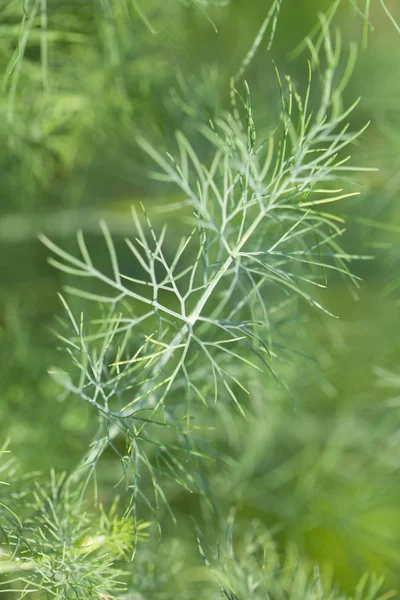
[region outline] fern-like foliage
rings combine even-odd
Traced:
[[[312,290],[325,287],[330,270],[356,281],[347,267],[352,258],[341,249],[338,240],[343,231],[341,218],[325,211],[325,206],[353,195],[337,185],[358,169],[348,165],[347,147],[364,131],[349,132],[346,120],[355,105],[343,109],[341,95],[348,73],[336,84],[340,39],[333,43],[326,29],[324,53],[326,63],[321,81],[322,95],[318,111],[310,108],[311,82],[302,96],[287,76],[284,89],[278,72],[282,96],[281,122],[277,130],[261,143],[257,141],[249,89],[245,84],[242,112],[235,105],[233,113],[201,130],[214,152],[209,164],[205,165],[187,138],[177,133],[177,158],[161,153],[142,137],[137,142],[156,164],[155,178],[180,190],[184,200],[166,209],[184,212],[192,230],[171,249],[167,223],[160,231],[155,231],[146,212],[144,225],[134,208],[132,212],[136,236],[125,241],[139,272],[133,276],[121,270],[113,241],[105,223],[101,223],[110,260],[110,273],[98,269],[81,233],[77,234],[81,257],[73,256],[42,235],[41,240],[53,253],[50,263],[73,278],[89,282],[85,287],[68,286],[67,293],[99,304],[104,316],[90,323],[77,319],[63,299],[75,336],[64,340],[78,375],[54,372],[63,386],[96,409],[104,427],[85,463],[92,467],[107,445],[111,445],[121,458],[124,469],[132,470],[134,490],[138,489],[139,464],[145,465],[153,478],[154,464],[149,462],[146,447],[153,444],[162,458],[156,469],[173,472],[183,485],[194,484],[192,474],[188,481],[177,450],[195,458],[201,453],[195,441],[192,419],[192,406],[223,401],[233,402],[242,413],[247,400],[246,381],[253,372],[267,369],[279,380],[273,364],[277,355],[270,320],[271,310],[295,297],[324,310]],[[166,442],[153,430],[178,428],[178,435],[168,451]],[[119,432],[127,437],[127,455],[122,455],[113,442]]]
[[[9,593],[11,598],[40,597],[63,599],[70,598],[85,599],[116,598],[127,589],[122,570],[116,563],[122,566],[122,559],[130,559],[137,540],[145,538],[148,523],[135,523],[133,519],[121,519],[117,513],[117,500],[107,512],[101,506],[96,515],[84,512],[75,491],[69,486],[65,476],[57,478],[53,473],[49,484],[31,485],[31,493],[26,497],[18,532],[9,531],[7,538],[8,544],[1,547],[0,571],[2,575],[0,591]]]
[[[279,600],[342,600],[350,599],[331,583],[329,578],[321,576],[319,569],[306,561],[302,560],[295,546],[289,546],[284,556],[280,556],[270,534],[258,522],[253,522],[244,534],[235,539],[234,520],[232,515],[227,524],[224,543],[219,546],[217,553],[211,554],[203,548],[201,539],[199,536],[199,549],[207,566],[211,569],[217,585],[213,594],[210,590],[208,598],[216,599],[222,597],[228,600],[243,600],[250,598],[262,600],[272,598]],[[392,597],[391,593],[381,594],[383,578],[365,576],[360,581],[351,599],[356,600],[382,600]]]
[[[165,556],[155,544],[136,555],[138,542],[146,540],[150,523],[138,520],[137,502],[154,511],[161,503],[180,502],[167,487],[171,481],[213,503],[222,481],[228,500],[219,492],[219,511],[236,499],[244,513],[251,504],[254,485],[270,496],[269,509],[282,523],[288,514],[299,515],[312,495],[324,500],[339,477],[331,456],[352,462],[348,472],[360,470],[359,488],[365,490],[375,467],[364,469],[370,455],[353,439],[347,444],[355,424],[344,415],[332,437],[327,436],[320,459],[297,457],[297,449],[305,446],[301,432],[292,462],[282,451],[274,471],[265,457],[271,443],[266,434],[266,415],[277,434],[286,433],[272,413],[254,408],[268,398],[269,382],[287,387],[277,365],[284,358],[279,336],[280,318],[288,305],[305,304],[332,317],[321,298],[331,276],[358,285],[349,265],[355,258],[340,247],[345,221],[327,206],[355,195],[353,175],[362,170],[349,164],[349,148],[365,129],[351,131],[347,122],[357,103],[345,107],[341,98],[357,58],[354,44],[342,69],[340,34],[333,38],[328,30],[343,0],[336,0],[303,45],[311,51],[306,89],[301,91],[290,77],[276,73],[281,102],[279,122],[267,133],[258,130],[249,87],[243,77],[266,36],[270,50],[284,0],[269,0],[269,10],[248,53],[230,81],[231,111],[199,127],[193,140],[178,131],[173,151],[163,152],[143,134],[136,137],[137,146],[152,164],[151,177],[166,190],[174,190],[177,201],[164,207],[132,207],[132,234],[123,251],[116,246],[106,222],[100,222],[109,265],[105,266],[80,230],[77,235],[77,254],[68,252],[42,234],[41,241],[53,253],[49,261],[69,282],[61,299],[66,319],[59,340],[70,364],[51,372],[66,394],[79,398],[93,416],[92,442],[81,462],[70,475],[52,476],[48,485],[19,478],[12,462],[0,462],[0,592],[15,600],[26,598],[133,600],[180,598],[243,600],[344,600],[348,598],[291,545],[282,558],[268,532],[255,522],[243,536],[233,530],[233,516],[216,554],[208,551],[199,533],[198,546],[206,567],[186,572],[178,585],[175,578],[181,567],[179,555],[190,549],[181,536],[179,553],[167,542]],[[136,21],[151,36],[157,31],[151,13],[141,0],[103,0],[82,9],[83,21],[77,20],[69,4],[80,0],[58,0],[56,11],[47,0],[10,1],[0,12],[14,52],[9,56],[9,43],[0,42],[0,57],[8,56],[0,108],[12,156],[23,156],[39,182],[56,177],[58,165],[73,166],[85,131],[94,131],[109,109],[126,128],[125,137],[138,130],[132,113],[133,83],[142,72],[130,45]],[[117,499],[105,510],[97,490],[98,462],[113,456],[113,483],[125,482],[128,499],[119,515]],[[353,600],[386,600],[391,594],[381,595],[382,578],[362,578]],[[214,417],[224,431],[223,452],[230,446],[230,460],[215,452],[203,429]],[[213,24],[214,9],[225,6],[229,0],[181,0],[182,4],[199,10]],[[395,472],[390,448],[383,444],[375,459],[385,476]],[[230,462],[229,476],[206,477],[205,460]],[[370,0],[349,1],[364,18],[364,44],[369,30]],[[292,482],[305,464],[308,475],[294,491],[288,505],[282,498]],[[95,509],[85,513],[85,493],[90,482],[95,490]],[[398,25],[385,0],[378,2],[396,29]],[[398,387],[398,378],[379,370],[387,385]],[[365,509],[374,508],[375,495],[362,493]],[[316,420],[302,420],[307,442]],[[76,60],[79,44],[88,48],[85,60]],[[186,228],[182,239],[176,237],[176,219]],[[39,161],[34,167],[30,147],[39,147]],[[74,75],[70,91],[60,72]],[[181,102],[188,115],[196,114],[195,108]],[[347,513],[347,488],[334,497],[345,500]],[[251,428],[241,429],[249,412]],[[247,452],[247,435],[255,437]],[[91,111],[101,106],[95,121]],[[264,480],[272,480],[273,494]],[[290,509],[297,501],[300,513]],[[160,213],[166,224],[158,227]],[[83,152],[85,165],[92,158]],[[386,542],[388,556],[394,546]],[[69,47],[65,55],[56,48]],[[223,436],[212,438],[217,446]]]
[[[362,43],[364,50],[368,45],[370,33],[374,31],[373,21],[371,16],[372,8],[372,4],[371,0],[364,0],[360,2],[357,0],[334,0],[324,14],[322,20],[329,24],[333,22],[340,9],[344,4],[352,9],[358,17],[361,17],[363,23],[362,36]],[[320,18],[311,31],[309,36],[305,37],[295,50],[292,52],[292,56],[296,56],[305,48],[310,46],[311,39],[313,45],[318,49],[323,43],[325,33],[323,25],[321,28],[321,14]],[[390,23],[399,34],[400,32],[400,26],[398,20],[398,12],[394,13],[388,5],[387,0],[380,0],[374,4],[379,5]]]
[[[21,507],[23,507],[27,493],[27,484],[30,478],[29,474],[21,477],[14,462],[9,456],[8,444],[4,444],[0,451],[0,557],[3,555],[2,548],[9,548],[11,542],[11,538],[18,540],[22,526],[20,517],[21,515]],[[8,556],[8,549],[6,553]]]

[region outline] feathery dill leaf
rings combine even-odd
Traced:
[[[55,377],[68,390],[93,407],[101,418],[100,432],[82,466],[91,476],[103,451],[110,446],[118,456],[133,489],[133,499],[140,493],[140,473],[143,468],[152,480],[156,502],[164,496],[156,476],[159,471],[192,490],[203,486],[183,465],[181,457],[204,458],[191,417],[193,405],[211,406],[215,402],[233,402],[244,415],[247,393],[246,381],[250,372],[269,371],[280,382],[274,363],[276,356],[269,314],[272,308],[292,295],[329,314],[312,290],[326,288],[329,272],[335,272],[357,283],[348,266],[353,257],[340,248],[339,239],[343,232],[341,217],[326,211],[325,206],[355,195],[341,187],[358,168],[348,164],[348,148],[364,130],[349,132],[347,120],[356,103],[345,109],[340,96],[348,77],[348,66],[340,83],[336,84],[341,38],[332,39],[326,26],[321,66],[325,65],[320,81],[321,97],[318,110],[310,109],[312,69],[305,94],[300,94],[289,77],[277,76],[282,101],[280,122],[274,133],[260,143],[257,138],[249,88],[244,83],[244,98],[235,90],[244,106],[200,129],[213,152],[208,165],[203,162],[188,139],[181,133],[176,134],[177,156],[163,155],[144,137],[138,137],[138,143],[154,162],[153,178],[178,188],[185,199],[167,209],[185,211],[191,228],[170,253],[168,223],[156,232],[144,207],[142,221],[134,208],[132,214],[135,237],[125,241],[142,275],[135,277],[122,273],[113,241],[105,223],[101,223],[110,266],[108,274],[99,269],[80,232],[77,239],[81,257],[76,258],[42,235],[42,241],[53,253],[50,264],[88,286],[67,286],[66,293],[97,305],[103,316],[90,322],[74,316],[66,300],[62,299],[74,335],[63,340],[77,375],[54,370]],[[126,454],[113,442],[120,433],[126,440]]]

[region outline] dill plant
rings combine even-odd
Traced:
[[[168,492],[178,485],[203,497],[210,507],[214,501],[205,462],[229,462],[229,457],[215,455],[204,422],[219,418],[220,408],[250,416],[254,407],[253,383],[261,384],[266,374],[285,387],[278,367],[282,352],[279,339],[279,321],[287,317],[287,306],[301,302],[329,314],[319,298],[332,272],[358,284],[348,265],[355,258],[340,247],[344,221],[328,207],[357,193],[348,190],[353,174],[364,170],[348,164],[348,148],[364,130],[350,131],[347,122],[356,104],[346,107],[341,99],[354,63],[353,49],[343,72],[339,72],[340,36],[331,39],[327,18],[321,18],[321,36],[315,43],[308,41],[312,56],[308,86],[303,91],[276,69],[281,99],[280,123],[263,138],[257,130],[249,86],[241,80],[268,27],[275,33],[281,2],[276,1],[231,86],[232,111],[198,128],[210,160],[182,133],[177,133],[174,151],[163,153],[142,135],[135,140],[153,164],[151,176],[164,186],[175,186],[181,199],[161,209],[167,225],[157,228],[152,206],[132,211],[133,236],[125,241],[136,269],[124,272],[106,222],[100,223],[110,267],[100,265],[81,231],[77,233],[78,254],[69,253],[44,235],[40,239],[53,252],[49,262],[71,281],[61,299],[65,312],[65,331],[58,337],[71,362],[67,370],[52,368],[52,375],[65,391],[88,405],[98,429],[86,455],[72,474],[58,478],[54,474],[46,487],[34,486],[19,518],[3,503],[1,508],[13,517],[3,532],[9,551],[1,570],[7,575],[3,588],[15,597],[72,598],[156,598],[179,597],[168,590],[169,576],[163,569],[153,569],[158,555],[149,553],[139,543],[146,535],[148,524],[138,519],[149,507],[155,520],[163,502],[170,511]],[[230,518],[226,546],[212,559],[199,535],[199,547],[207,568],[213,572],[214,582],[181,592],[183,597],[269,598],[345,598],[320,579],[319,572],[290,548],[282,562],[269,534],[255,525],[242,537],[236,552]],[[93,483],[97,500],[104,492],[97,481],[103,460],[112,456],[116,483],[125,482],[124,504],[118,517],[117,507],[84,513],[89,485]],[[376,598],[382,581],[373,577],[369,587],[364,578],[353,596],[358,600]],[[184,223],[187,233],[177,242],[173,229],[177,214]],[[146,26],[152,27],[138,5],[132,4]],[[321,99],[316,106],[312,92],[318,86]],[[46,20],[41,2],[43,34]],[[107,17],[112,6],[103,2]],[[11,94],[9,119],[15,101]],[[46,57],[44,34],[41,49]],[[132,563],[122,561],[135,555]]]
[[[241,537],[239,542],[235,539],[234,514],[232,513],[228,519],[217,554],[203,548],[201,537],[198,536],[199,550],[218,585],[213,593],[210,589],[210,598],[225,598],[229,600],[237,600],[243,598],[253,598],[262,599],[269,598],[299,600],[306,598],[312,600],[321,600],[328,598],[335,600],[343,600],[347,598],[332,582],[329,573],[322,575],[317,567],[301,558],[296,547],[292,545],[288,546],[284,555],[280,555],[269,532],[264,529],[259,522],[253,521]],[[391,596],[382,592],[383,578],[365,576],[359,581],[352,600],[360,600],[364,598],[382,600]]]
[[[99,282],[101,292],[68,285],[68,293],[99,304],[103,317],[87,324],[82,316],[76,319],[63,298],[74,336],[65,338],[66,347],[77,369],[77,377],[57,371],[53,372],[64,387],[94,407],[101,417],[101,430],[82,466],[90,473],[107,446],[114,448],[127,474],[132,471],[134,496],[139,489],[138,471],[141,466],[153,474],[152,463],[140,448],[160,445],[153,430],[177,428],[176,442],[185,455],[201,456],[192,436],[191,410],[193,405],[229,401],[244,413],[241,400],[248,394],[245,380],[266,368],[279,380],[273,362],[275,355],[267,298],[274,298],[274,307],[296,295],[324,311],[311,289],[326,286],[327,273],[333,270],[355,281],[347,265],[352,258],[341,249],[338,239],[342,233],[340,218],[324,211],[325,205],[355,194],[333,186],[358,169],[347,164],[349,157],[341,152],[362,133],[347,131],[346,119],[354,107],[343,108],[340,96],[342,85],[333,85],[338,56],[326,29],[325,42],[326,67],[322,79],[322,97],[318,112],[311,113],[309,104],[310,84],[303,100],[288,77],[286,98],[282,89],[282,111],[280,132],[257,144],[249,90],[246,86],[242,118],[238,109],[201,131],[215,151],[208,167],[202,163],[187,138],[177,133],[178,158],[164,157],[142,137],[137,141],[159,169],[152,177],[178,186],[185,199],[168,209],[185,209],[193,229],[180,241],[171,257],[166,255],[163,246],[168,234],[167,226],[156,233],[147,214],[143,226],[135,210],[132,215],[137,236],[126,244],[142,270],[142,278],[121,274],[113,242],[105,222],[102,227],[110,259],[111,273],[105,273],[97,268],[81,233],[77,233],[81,258],[69,254],[42,235],[42,241],[54,252],[49,263],[71,276]],[[156,454],[162,461],[159,468],[172,472],[184,484],[185,468],[163,443]],[[127,453],[121,454],[113,442],[120,433],[127,439]],[[162,491],[154,482],[156,495]]]
[[[24,513],[29,510],[27,518],[21,520],[18,535],[14,538],[9,533],[10,555],[8,562],[3,567],[3,571],[9,571],[10,575],[2,585],[2,590],[12,592],[21,598],[37,593],[51,597],[62,599],[74,596],[78,598],[100,598],[112,590],[114,595],[126,588],[121,578],[123,573],[112,564],[130,549],[133,533],[133,524],[129,521],[120,521],[115,517],[113,508],[109,516],[102,512],[96,521],[84,512],[75,510],[77,503],[69,488],[64,485],[63,477],[57,479],[53,473],[48,486],[35,486],[29,499],[25,504]]]

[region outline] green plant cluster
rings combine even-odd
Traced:
[[[11,0],[0,8],[0,61],[4,73],[0,112],[0,167],[4,183],[1,190],[0,229],[4,283],[0,284],[0,323],[2,392],[0,434],[6,441],[0,455],[0,590],[5,598],[159,600],[165,599],[384,600],[395,596],[400,558],[398,377],[396,373],[397,332],[396,207],[398,168],[383,152],[396,147],[397,110],[386,97],[359,101],[353,91],[362,88],[367,69],[379,83],[379,68],[364,58],[374,51],[374,35],[388,38],[399,53],[399,10],[388,1],[306,3],[301,7],[289,0],[255,3],[252,16],[242,2],[101,0],[89,4],[74,0]],[[301,28],[292,26],[296,15],[302,15]],[[380,150],[367,152],[366,140]],[[378,305],[384,316],[373,317]]]

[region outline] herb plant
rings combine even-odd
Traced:
[[[48,230],[39,236],[64,287],[60,297],[62,314],[56,327],[60,352],[49,369],[51,393],[57,394],[74,427],[85,414],[85,448],[77,464],[60,475],[52,469],[49,478],[24,472],[2,452],[0,500],[0,590],[10,598],[131,599],[194,598],[323,600],[347,598],[323,564],[317,565],[305,555],[301,536],[287,545],[274,540],[276,522],[294,521],[316,497],[319,504],[306,519],[314,526],[327,501],[321,487],[337,488],[359,468],[363,502],[374,507],[375,498],[365,493],[369,473],[380,469],[383,484],[397,469],[389,444],[381,444],[391,427],[371,430],[360,409],[360,441],[367,433],[381,445],[375,461],[368,462],[363,442],[355,449],[348,439],[356,425],[338,407],[337,438],[307,406],[297,407],[297,398],[309,370],[300,365],[306,356],[287,335],[307,335],[326,358],[325,348],[294,319],[311,314],[315,323],[336,317],[329,305],[328,283],[341,281],[354,293],[360,284],[352,263],[371,260],[369,253],[349,251],[343,237],[346,222],[336,205],[360,194],[360,180],[374,170],[352,161],[349,153],[363,138],[369,123],[355,126],[358,101],[347,101],[347,90],[356,62],[356,45],[344,51],[343,35],[332,24],[342,3],[333,2],[292,56],[300,54],[306,74],[305,85],[274,64],[278,117],[260,120],[260,102],[247,79],[261,47],[272,49],[286,1],[274,0],[248,52],[226,81],[224,108],[216,109],[208,120],[198,116],[209,111],[200,94],[199,108],[172,92],[174,111],[183,109],[191,124],[160,142],[160,132],[146,113],[151,86],[169,84],[151,40],[166,15],[136,2],[101,2],[93,24],[91,7],[84,7],[80,21],[63,0],[52,11],[45,0],[25,2],[18,39],[5,71],[3,112],[10,154],[27,178],[33,206],[38,200],[38,189],[53,185],[60,172],[82,175],[96,158],[96,140],[101,142],[108,165],[118,165],[112,147],[134,141],[135,169],[146,172],[155,195],[168,196],[168,202],[134,202],[128,218],[100,219],[102,246],[82,229],[93,231],[94,207],[85,215],[88,228],[77,229],[75,248],[54,240]],[[54,58],[64,73],[73,70],[79,83],[57,95],[59,105],[52,103],[53,78],[48,43],[56,38],[66,49]],[[354,600],[391,598],[382,576],[365,574],[353,593]],[[213,31],[226,3],[192,0],[182,10],[195,11]],[[322,429],[324,451],[315,465],[299,450],[310,431],[316,444]],[[133,51],[132,32],[154,52],[157,75]],[[15,41],[18,5],[14,1],[2,10],[6,33]],[[304,429],[291,438],[281,406],[303,414],[298,421]],[[67,209],[65,227],[53,216],[56,235],[74,230],[81,213]],[[281,461],[273,457],[271,426],[286,436]],[[364,43],[366,47],[371,3],[358,7],[364,18]],[[397,30],[397,19],[383,0],[379,4]],[[74,45],[93,43],[82,61]],[[26,107],[26,89],[42,108]],[[336,465],[351,460],[351,468],[337,476]],[[103,122],[112,139],[110,150],[101,135]],[[320,385],[333,398],[332,386],[322,375]],[[188,503],[189,524],[182,515],[181,503]],[[388,561],[397,553],[386,539]],[[134,87],[143,67],[142,91]],[[20,235],[30,236],[29,226]],[[7,240],[7,226],[0,233]]]
[[[189,140],[177,133],[178,158],[165,158],[141,137],[138,142],[156,163],[155,179],[177,185],[185,198],[167,209],[185,211],[191,228],[168,257],[163,247],[168,234],[167,224],[157,233],[146,214],[143,227],[135,209],[132,214],[137,237],[126,242],[143,275],[135,278],[121,272],[112,239],[105,223],[101,224],[110,259],[111,275],[98,270],[80,232],[77,239],[81,255],[78,259],[52,243],[47,237],[40,238],[54,254],[49,263],[71,276],[100,282],[101,293],[68,285],[66,292],[98,304],[101,317],[91,324],[77,319],[63,300],[75,336],[66,338],[68,352],[77,368],[77,379],[56,371],[55,376],[68,391],[78,395],[100,412],[102,427],[85,462],[90,472],[107,446],[112,445],[128,474],[132,470],[134,495],[138,494],[140,464],[152,472],[152,464],[140,446],[157,443],[154,426],[178,428],[178,443],[185,454],[201,455],[192,445],[192,413],[196,405],[232,401],[244,415],[241,398],[247,391],[245,380],[266,368],[279,380],[273,365],[275,350],[268,297],[273,298],[272,310],[298,296],[317,308],[323,308],[312,295],[312,287],[326,287],[327,273],[332,269],[355,281],[347,265],[353,259],[337,243],[342,231],[336,217],[319,208],[352,195],[332,186],[358,168],[348,166],[348,156],[339,153],[363,132],[348,133],[346,119],[353,107],[343,109],[340,97],[342,85],[332,87],[338,58],[327,31],[325,37],[326,70],[322,78],[322,102],[314,116],[309,108],[310,84],[302,98],[288,78],[288,100],[282,87],[281,129],[257,146],[249,89],[245,86],[244,117],[240,118],[239,109],[200,131],[214,148],[209,166],[202,164]],[[121,433],[127,440],[127,454],[121,454],[112,441]],[[185,470],[176,457],[169,466],[178,478]]]

